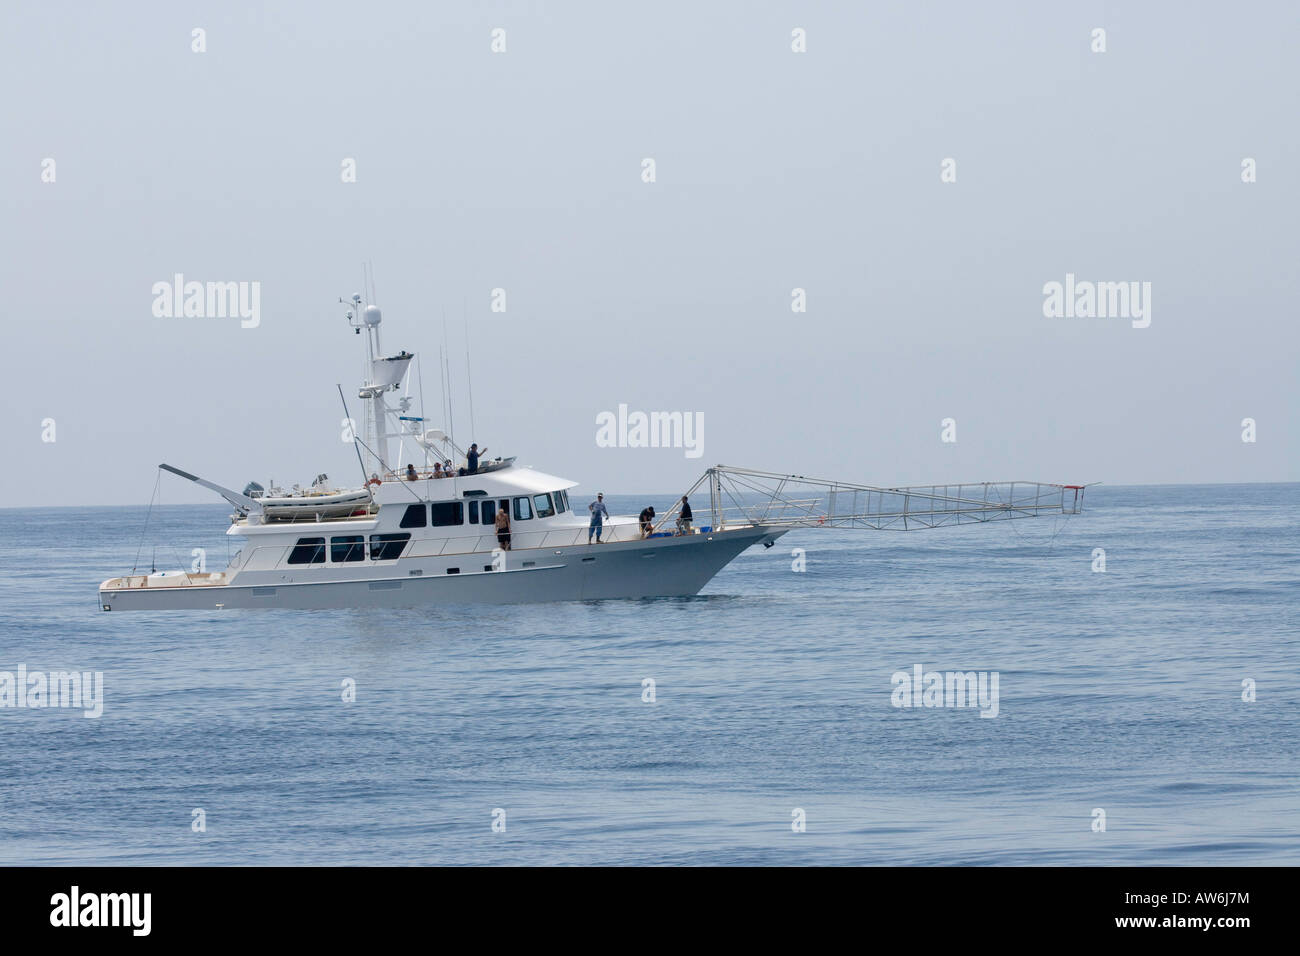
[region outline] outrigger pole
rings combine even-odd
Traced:
[[[708,469],[687,492],[688,497],[708,482],[713,530],[746,526],[854,528],[876,530],[908,530],[1052,515],[1073,515],[1081,513],[1085,486],[1019,481],[895,487],[889,488],[718,465]],[[655,526],[659,529],[680,510],[680,497]]]
[[[164,463],[159,465],[160,469],[176,475],[216,492],[233,505],[243,514],[261,514],[263,510],[263,504],[257,500]]]

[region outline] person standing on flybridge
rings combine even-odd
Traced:
[[[469,474],[475,474],[478,469],[480,456],[487,451],[486,447],[480,451],[476,443],[472,443],[467,454],[467,469]]]
[[[594,534],[597,543],[601,543],[601,536],[603,524],[603,517],[608,518],[608,512],[603,500],[603,493],[598,493],[597,499],[589,504],[589,512],[591,512],[591,521],[589,527],[589,536],[588,543],[590,544]]]

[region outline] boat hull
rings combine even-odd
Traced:
[[[507,552],[502,570],[488,570],[493,554],[481,552],[415,560],[421,567],[411,568],[409,562],[357,570],[348,580],[303,580],[303,576],[257,574],[256,583],[243,583],[244,575],[237,575],[230,584],[203,586],[100,588],[100,599],[103,610],[320,609],[343,608],[404,607],[466,603],[503,604],[695,595],[728,563],[749,546],[778,538],[786,529],[753,527],[706,534],[560,548],[537,548]]]

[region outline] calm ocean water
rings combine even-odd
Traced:
[[[1300,864],[1299,485],[1092,488],[1082,517],[909,533],[803,530],[739,557],[696,598],[504,607],[444,606],[408,611],[101,613],[95,586],[133,565],[145,508],[0,510],[0,670],[102,670],[105,712],[96,720],[69,710],[0,709],[0,863],[201,864],[767,864]],[[891,674],[921,664],[928,670],[998,671],[999,716],[982,719],[976,709],[893,708]],[[210,570],[226,564],[226,506],[169,506],[154,514],[159,568],[189,566],[192,547],[207,547]],[[619,514],[672,499],[613,499]],[[792,571],[792,548],[806,549],[806,572]],[[1094,547],[1106,549],[1106,573],[1092,571]],[[806,833],[791,832],[793,809],[806,812]],[[656,681],[656,702],[642,702],[643,678]],[[356,702],[341,701],[344,679],[356,680]],[[205,810],[206,833],[191,829],[193,809]],[[1106,811],[1106,832],[1093,832],[1094,807]],[[494,809],[505,809],[506,832],[492,832]],[[1256,680],[1256,701],[1242,701],[1244,679]]]

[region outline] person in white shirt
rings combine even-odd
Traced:
[[[597,499],[589,504],[589,511],[591,515],[591,521],[589,527],[589,536],[588,543],[590,544],[594,534],[597,543],[601,543],[601,536],[603,525],[603,518],[609,517],[608,512],[603,500],[603,493],[598,493]]]

